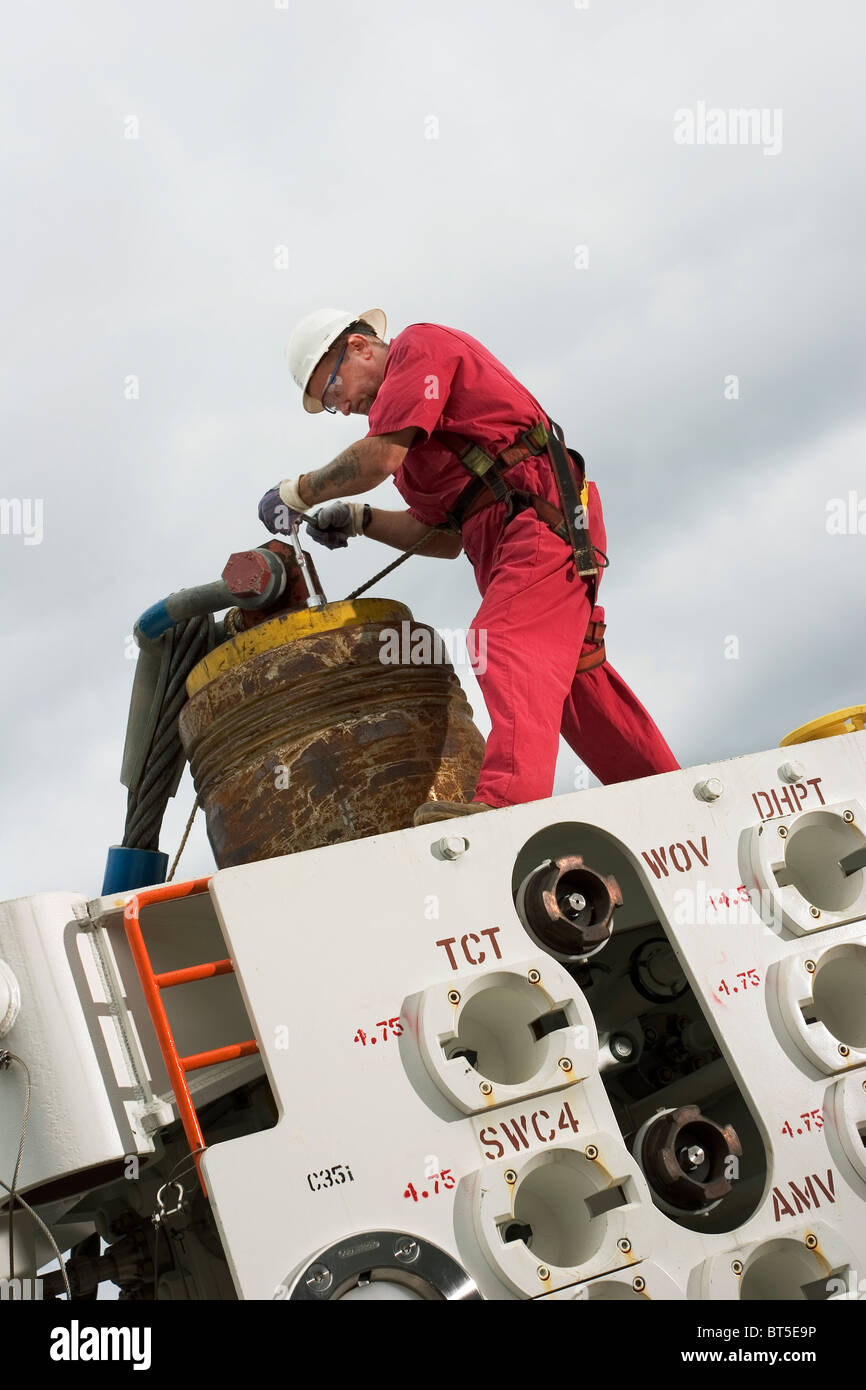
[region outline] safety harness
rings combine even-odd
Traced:
[[[590,542],[588,518],[588,488],[582,455],[565,447],[562,429],[553,420],[538,422],[494,457],[477,444],[461,436],[440,432],[465,469],[473,476],[457,498],[442,529],[458,532],[467,519],[496,502],[505,502],[505,525],[524,510],[532,508],[543,522],[572,549],[578,574],[587,579],[592,612],[595,607],[599,578],[599,565],[596,556],[602,556],[602,569],[609,564],[607,556]],[[529,458],[547,452],[552,464],[561,503],[561,510],[540,495],[513,487],[504,477],[507,471]],[[604,641],[605,623],[589,621],[584,641],[593,643],[593,650],[581,656],[576,667],[578,672],[592,670],[606,660]]]

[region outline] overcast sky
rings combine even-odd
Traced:
[[[268,539],[256,518],[259,496],[279,479],[321,466],[365,431],[365,421],[305,415],[282,354],[293,322],[317,306],[384,307],[392,336],[414,321],[440,322],[477,336],[530,388],[585,456],[603,499],[611,562],[602,585],[610,660],[649,708],[684,767],[774,746],[795,725],[866,698],[863,609],[866,472],[864,465],[862,6],[857,1],[547,0],[438,0],[432,5],[257,0],[60,4],[9,7],[3,43],[4,217],[0,226],[4,280],[2,618],[2,899],[56,888],[99,893],[107,846],[121,839],[127,794],[118,779],[134,665],[127,638],[140,611],[170,591],[217,577],[230,553]],[[377,588],[438,628],[466,628],[479,602],[470,564],[414,558]],[[340,599],[395,554],[361,539],[340,553],[311,546],[329,598]],[[187,773],[166,817],[161,846],[173,856],[195,794]],[[178,872],[188,878],[214,866],[200,814]],[[855,525],[832,535],[827,508],[854,492]],[[555,790],[571,791],[580,764],[562,744]],[[484,733],[490,728],[470,670],[458,668]],[[390,481],[374,494],[378,505],[402,505]],[[727,117],[754,108],[755,124]]]

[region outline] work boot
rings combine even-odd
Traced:
[[[427,801],[416,809],[413,816],[413,825],[418,826],[460,816],[468,815],[494,808],[485,803],[476,801],[463,803],[442,800],[438,801]]]

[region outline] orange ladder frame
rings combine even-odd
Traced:
[[[179,884],[166,884],[134,894],[126,904],[123,915],[125,931],[186,1136],[204,1195],[209,1196],[199,1165],[206,1147],[186,1078],[187,1072],[225,1061],[232,1060],[258,1053],[258,1043],[253,1039],[180,1058],[160,994],[160,990],[180,984],[235,972],[230,958],[155,974],[141,931],[140,911],[145,906],[206,891],[211,880],[206,877]]]

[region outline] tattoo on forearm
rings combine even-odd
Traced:
[[[303,475],[304,491],[311,495],[311,500],[316,500],[324,492],[335,486],[340,487],[349,482],[356,482],[362,475],[362,462],[358,455],[356,446],[352,445],[345,450],[333,461],[322,468]]]

